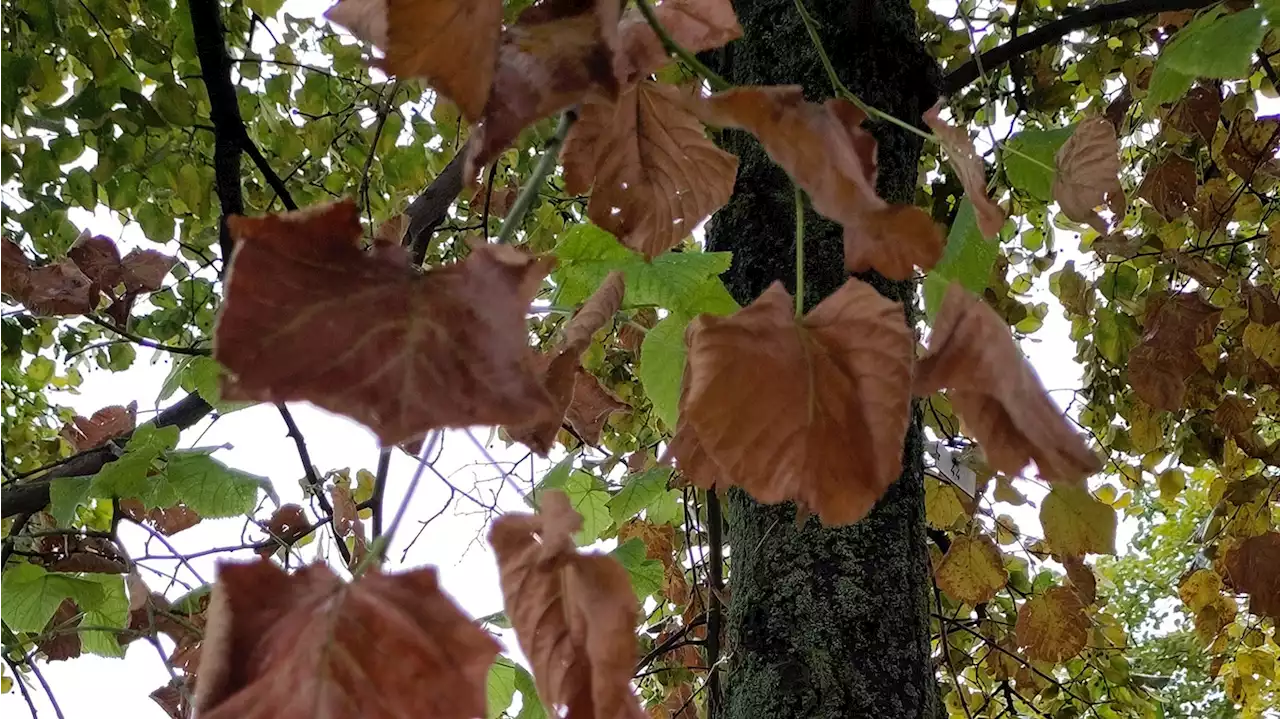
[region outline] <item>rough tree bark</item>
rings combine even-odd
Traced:
[[[936,683],[929,650],[928,570],[923,501],[919,412],[906,438],[903,474],[869,516],[850,528],[822,529],[815,518],[797,530],[792,505],[763,506],[732,490],[725,499],[732,588],[725,629],[723,694],[715,719],[932,718],[939,715]],[[821,38],[842,81],[866,102],[915,123],[937,97],[940,74],[922,44],[909,0],[806,0],[807,7],[821,25]],[[741,161],[733,200],[711,220],[709,248],[735,253],[726,283],[738,301],[747,304],[776,279],[794,291],[794,197],[792,184],[746,133],[728,132],[722,141]],[[734,0],[746,35],[711,60],[732,84],[801,84],[812,101],[831,96],[831,85],[792,0]],[[810,211],[806,216],[805,299],[810,308],[844,282],[841,228]],[[879,191],[889,201],[912,202],[921,140],[897,128],[873,125],[879,144]],[[867,278],[884,294],[914,307],[914,282],[889,282],[875,275]]]

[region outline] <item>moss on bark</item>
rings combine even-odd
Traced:
[[[903,474],[868,517],[848,528],[822,529],[814,519],[797,529],[792,505],[761,506],[739,491],[730,492],[726,500],[732,595],[726,625],[724,692],[717,719],[851,718],[855,717],[932,718],[938,714],[937,689],[929,652],[928,571],[923,504],[920,424],[918,414],[907,435]],[[914,120],[936,99],[939,72],[921,45],[910,0],[807,0],[806,6],[822,25],[821,38],[842,80],[864,100],[903,119]],[[735,262],[724,279],[739,302],[748,303],[777,279],[794,292],[794,228],[792,183],[748,134],[727,131],[721,142],[741,160],[733,201],[713,218],[708,235],[711,249],[733,251]],[[710,60],[734,84],[802,84],[809,99],[820,100],[832,94],[830,83],[792,0],[734,0],[745,36]],[[806,219],[806,304],[810,307],[845,281],[840,226],[810,212]],[[873,126],[879,142],[879,191],[887,200],[911,202],[916,182],[920,139],[895,127]],[[914,283],[867,278],[885,295],[914,306]]]

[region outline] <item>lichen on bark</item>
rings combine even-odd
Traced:
[[[929,573],[923,505],[921,428],[918,413],[906,437],[903,474],[867,518],[848,528],[822,529],[815,518],[797,529],[792,505],[762,506],[736,490],[726,496],[727,539],[731,549],[731,598],[725,629],[723,698],[717,705],[716,719],[771,719],[856,717],[933,718],[940,713],[929,643]],[[939,72],[921,44],[910,0],[805,0],[808,9],[821,25],[820,36],[842,81],[868,103],[913,123],[936,100]],[[738,301],[747,304],[777,279],[794,292],[794,200],[792,183],[748,134],[728,130],[721,137],[722,144],[741,159],[733,200],[709,223],[708,247],[735,253],[725,282]],[[810,100],[829,98],[833,90],[792,0],[735,0],[745,37],[707,59],[734,85],[801,84]],[[805,219],[805,304],[811,307],[845,281],[840,226],[809,211]],[[921,139],[893,126],[872,124],[879,146],[879,191],[888,201],[913,201]],[[914,314],[915,283],[889,281],[875,275],[866,277],[882,294],[904,302]]]

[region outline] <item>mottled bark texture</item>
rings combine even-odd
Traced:
[[[714,719],[933,718],[939,715],[936,683],[929,650],[929,572],[923,506],[921,431],[918,412],[906,439],[903,474],[869,516],[848,528],[822,529],[815,518],[797,530],[792,505],[761,506],[739,491],[729,491],[726,501],[732,590],[726,621],[724,695]],[[820,36],[843,82],[867,102],[914,123],[937,98],[938,70],[921,44],[910,0],[806,0],[808,8],[821,24]],[[748,303],[776,279],[794,291],[794,200],[792,184],[746,133],[726,131],[721,142],[741,160],[733,199],[709,224],[709,248],[735,253],[725,282],[739,302]],[[830,97],[833,91],[792,0],[734,0],[745,36],[709,59],[734,85],[801,84],[812,101]],[[841,227],[810,212],[806,219],[806,304],[811,307],[844,282]],[[921,139],[891,126],[871,125],[879,142],[879,192],[893,202],[913,201]],[[882,293],[914,307],[914,282],[890,282],[876,276],[868,278]]]

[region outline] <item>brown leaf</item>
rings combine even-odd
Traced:
[[[585,719],[638,719],[644,716],[629,685],[636,658],[637,603],[626,571],[614,558],[599,554],[578,554],[570,534],[581,526],[581,519],[562,492],[550,490],[542,495],[540,515],[506,514],[494,521],[489,537],[497,557],[506,613],[515,629],[521,647],[532,667],[539,695],[554,716],[562,715],[554,707],[565,707],[569,716]]]
[[[1054,663],[1063,662],[1076,656],[1083,650],[1087,642],[1090,626],[1084,606],[1074,590],[1064,587],[1056,587],[1025,601],[1018,611],[1016,634],[1019,645],[1025,648],[1028,657],[1035,660]]]
[[[17,299],[36,315],[47,316],[84,314],[93,310],[97,304],[98,295],[91,280],[69,259],[63,259],[53,264],[35,268],[28,273],[28,288],[25,296]]]
[[[353,569],[359,565],[368,552],[368,546],[363,523],[359,516],[359,510],[348,485],[334,484],[330,491],[332,500],[334,533],[341,539],[352,538],[352,547],[350,566]]]
[[[693,321],[685,338],[690,350],[680,408],[681,425],[670,450],[691,480],[702,487],[737,485],[765,504],[793,500],[820,515],[824,524],[849,524],[863,517],[900,473],[903,442],[909,418],[911,365],[914,340],[904,321],[902,306],[879,295],[871,286],[852,278],[798,322],[795,318],[791,296],[777,282],[748,307],[727,318],[703,315]]]
[[[68,256],[95,285],[99,291],[110,291],[123,280],[121,257],[114,241],[106,236],[92,236],[86,230],[68,252]]]
[[[324,13],[324,17],[334,23],[346,28],[356,37],[380,48],[385,48],[388,43],[388,7],[387,0],[341,0]]]
[[[503,33],[492,87],[483,111],[482,123],[473,136],[465,177],[475,177],[476,169],[489,164],[503,150],[514,142],[522,129],[539,119],[576,104],[589,94],[596,93],[611,100],[617,97],[619,88],[613,65],[620,6],[616,0],[542,0],[522,13],[517,22]]]
[[[942,105],[940,101],[924,113],[923,120],[938,137],[951,165],[976,211],[979,229],[987,240],[997,236],[1005,221],[1005,212],[988,196],[985,166],[965,128],[953,126],[942,120],[939,114]]]
[[[135,249],[125,256],[121,262],[122,268],[122,278],[126,291],[137,293],[158,291],[162,286],[163,280],[177,263],[177,258],[152,250]]]
[[[1034,460],[1040,476],[1049,481],[1075,481],[1101,469],[1101,463],[1049,398],[1033,367],[1022,355],[1007,326],[993,310],[958,284],[953,282],[945,296],[930,338],[928,354],[920,361],[915,378],[915,394],[922,397],[945,388],[956,411],[982,447],[991,468],[1014,476]]]
[[[121,499],[119,505],[124,514],[136,523],[149,522],[159,532],[167,536],[173,535],[198,524],[202,519],[199,514],[182,503],[163,508],[153,508],[148,511],[140,500],[133,498]]]
[[[361,252],[358,213],[354,204],[346,201],[299,212],[255,218],[233,217],[228,220],[239,243],[232,262],[226,300],[215,330],[214,356],[235,375],[223,392],[226,399],[278,402],[304,400],[363,422],[388,446],[439,427],[516,423],[547,411],[550,399],[527,364],[526,311],[550,263],[507,246],[480,245],[465,260],[418,275],[407,263]]]
[[[1206,286],[1215,287],[1220,286],[1226,275],[1226,270],[1212,262],[1201,257],[1180,251],[1175,251],[1169,254],[1174,264],[1178,270],[1191,277]]]
[[[136,400],[128,406],[112,405],[98,410],[89,418],[77,416],[63,428],[61,434],[72,446],[76,453],[101,446],[110,440],[129,433],[135,428],[137,404]]]
[[[1214,232],[1234,217],[1237,207],[1237,194],[1224,176],[1212,177],[1197,189],[1195,205],[1188,209],[1192,220],[1198,229]]]
[[[1170,154],[1166,159],[1148,171],[1138,189],[1138,196],[1148,201],[1165,220],[1171,221],[1180,217],[1195,203],[1198,174],[1194,163],[1176,154]]]
[[[1164,350],[1140,344],[1130,352],[1128,359],[1128,381],[1138,396],[1150,406],[1159,410],[1175,411],[1182,408],[1186,387],[1186,380],[1195,369],[1186,370],[1188,353]],[[1190,357],[1195,358],[1194,352]]]
[[[493,83],[502,26],[502,0],[385,0],[386,26],[385,58],[381,64],[388,72],[401,77],[423,77],[430,85],[455,103],[465,118],[474,122],[481,117]],[[327,17],[340,22],[334,14],[351,0],[345,0],[330,11]]]
[[[4,293],[20,301],[29,291],[29,277],[32,267],[31,260],[17,243],[7,237],[2,237],[0,242],[0,286]]]
[[[1106,204],[1115,216],[1117,225],[1125,213],[1125,195],[1119,179],[1120,167],[1119,145],[1115,127],[1103,117],[1094,117],[1081,122],[1056,155],[1057,170],[1053,185],[1053,196],[1069,219],[1088,224],[1103,236],[1108,232],[1107,222],[1094,210],[1098,206]]]
[[[1280,622],[1280,533],[1272,531],[1264,534],[1248,538],[1228,551],[1223,561],[1227,580],[1235,590],[1250,595],[1250,612],[1260,616],[1268,616]]]
[[[82,649],[80,637],[75,628],[79,625],[80,609],[72,599],[64,599],[47,624],[37,643],[38,649],[44,654],[47,661],[63,661],[79,657]]]
[[[593,445],[599,444],[603,428],[611,415],[615,412],[629,409],[628,405],[620,401],[614,394],[604,387],[594,375],[579,367],[574,374],[574,388],[572,400],[567,409],[565,417],[576,433],[586,442]]]
[[[1195,292],[1175,292],[1168,295],[1158,295],[1152,298],[1144,321],[1143,342],[1150,346],[1169,351],[1190,351],[1213,340],[1214,334],[1223,311],[1206,302]]]
[[[1114,255],[1126,258],[1131,258],[1140,250],[1145,243],[1144,238],[1138,237],[1130,238],[1118,231],[1106,236],[1098,238],[1092,242],[1090,249],[1104,259]]]
[[[1247,182],[1252,182],[1257,174],[1274,177],[1280,175],[1280,162],[1274,157],[1280,142],[1280,115],[1254,119],[1253,113],[1246,110],[1237,115],[1231,126],[1231,130],[1219,156],[1235,174]]]
[[[89,573],[124,574],[129,570],[127,564],[121,559],[90,552],[75,552],[64,558],[54,562],[49,566],[49,570],[55,572],[76,573],[80,572]]]
[[[1093,603],[1096,599],[1096,585],[1097,581],[1092,569],[1081,556],[1068,556],[1061,560],[1071,583],[1083,603],[1087,605]]]
[[[500,646],[461,612],[439,587],[435,570],[428,568],[392,575],[368,572],[349,584],[341,581],[326,565],[316,563],[290,576],[269,561],[260,560],[251,564],[221,563],[206,628],[195,707],[202,719],[284,719],[320,716],[356,716],[388,719],[411,716],[471,718],[484,715],[486,676]]]
[[[612,323],[614,316],[621,307],[625,292],[624,275],[619,271],[611,271],[600,286],[583,304],[562,329],[558,347],[560,352],[578,357],[589,348],[594,334]]]
[[[1200,85],[1193,88],[1174,106],[1167,119],[1170,125],[1187,134],[1198,134],[1206,145],[1212,145],[1221,114],[1221,100],[1216,89],[1208,86]]]
[[[645,330],[652,328],[657,322],[656,310],[646,307],[636,310],[631,319],[619,329],[617,341],[620,347],[631,352],[638,352],[645,336]]]
[[[289,546],[302,537],[310,527],[303,509],[300,505],[290,503],[280,506],[272,515],[267,525],[266,530],[274,543],[261,547],[258,551],[259,556],[268,557],[272,555],[278,546]]]
[[[1122,132],[1124,120],[1133,104],[1134,100],[1127,84],[1122,89],[1120,94],[1112,101],[1108,105],[1105,110],[1104,115],[1113,126],[1118,133]]]
[[[666,0],[653,9],[659,23],[678,45],[693,53],[698,53],[720,47],[740,37],[743,33],[730,0]],[[622,17],[619,28],[619,56],[616,63],[619,79],[628,84],[637,81],[669,64],[671,59],[655,32],[638,9],[630,9]]]
[[[912,265],[929,270],[941,256],[945,239],[930,218],[919,207],[890,205],[876,194],[876,141],[861,125],[867,116],[850,102],[832,98],[821,105],[805,102],[800,86],[741,87],[711,96],[697,106],[704,121],[714,125],[743,128],[758,137],[768,154],[810,195],[815,211],[843,224],[846,268],[857,273],[871,268],[892,279],[906,279],[912,275]]]
[[[1253,322],[1269,326],[1280,322],[1280,303],[1278,303],[1273,290],[1255,285],[1251,283],[1245,283],[1242,289],[1249,315],[1249,319]]]
[[[188,704],[187,699],[192,693],[190,677],[173,678],[169,683],[154,690],[149,696],[172,719],[188,719],[191,715],[191,708]]]
[[[587,215],[593,222],[617,236],[623,244],[649,257],[659,255],[689,236],[695,227],[727,202],[732,193],[738,158],[714,146],[696,117],[687,109],[675,87],[646,80],[625,90],[614,102],[594,98],[582,104],[579,120],[567,138],[564,151],[566,191],[578,195],[593,187]]]
[[[1229,436],[1249,432],[1258,413],[1258,407],[1248,398],[1233,394],[1220,400],[1219,405],[1213,415],[1214,422]]]

